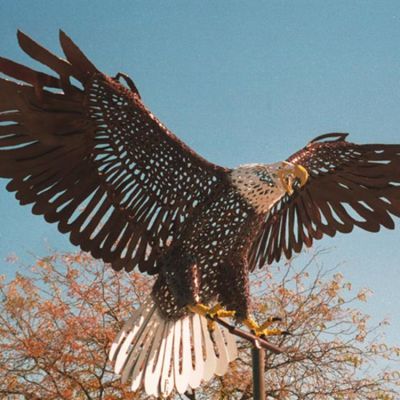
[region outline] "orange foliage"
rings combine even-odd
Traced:
[[[0,277],[0,398],[15,399],[141,399],[147,397],[129,391],[129,386],[121,384],[107,359],[109,347],[117,332],[132,310],[148,294],[152,281],[138,273],[117,273],[83,253],[71,254],[55,254],[37,261],[31,270],[8,281]],[[368,317],[353,307],[357,301],[366,301],[368,292],[364,290],[353,296],[350,282],[345,282],[342,274],[317,269],[312,258],[305,268],[297,268],[291,263],[255,273],[252,278],[254,291],[253,313],[261,323],[269,316],[278,316],[282,318],[281,328],[289,331],[291,335],[271,337],[271,341],[289,350],[281,355],[268,354],[266,362],[267,399],[326,399],[389,400],[399,397],[400,373],[392,367],[381,371],[370,366],[378,360],[397,360],[400,355],[399,347],[390,347],[378,339],[378,328],[368,326]],[[228,374],[213,380],[195,393],[195,399],[249,399],[253,398],[251,383],[251,364],[247,343],[240,342],[240,358],[232,364]],[[10,261],[17,262],[13,256]]]
[[[118,377],[113,374],[112,367],[107,360],[107,352],[116,332],[134,305],[140,302],[141,294],[149,291],[150,283],[148,279],[136,276],[135,282],[126,274],[118,274],[83,253],[61,255],[55,254],[44,259],[40,259],[25,276],[19,274],[7,284],[4,280],[0,283],[1,308],[0,313],[0,398],[30,399],[136,399],[141,397],[129,391],[129,387],[121,385]]]

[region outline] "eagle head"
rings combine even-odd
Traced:
[[[243,165],[231,171],[230,177],[233,185],[236,189],[257,212],[262,213],[268,212],[272,206],[286,194],[292,195],[294,192],[295,183],[300,187],[304,185],[308,179],[308,172],[303,166],[283,161],[271,164],[251,164]]]

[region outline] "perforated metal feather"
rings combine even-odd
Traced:
[[[60,232],[70,232],[71,241],[94,256],[112,264],[113,268],[131,270],[137,265],[141,271],[158,272],[157,260],[176,239],[184,222],[225,180],[226,169],[213,165],[196,154],[164,127],[143,104],[137,92],[129,90],[111,78],[100,73],[63,32],[60,38],[67,60],[56,57],[24,34],[19,33],[20,46],[32,57],[53,69],[60,77],[51,77],[5,59],[0,59],[0,71],[23,82],[22,84],[0,79],[0,121],[7,123],[0,126],[0,176],[12,179],[7,188],[15,193],[21,204],[33,203],[33,213],[43,215],[48,222],[57,222]],[[80,80],[84,90],[70,84],[71,77]],[[46,86],[63,89],[56,94],[46,90]]]
[[[301,164],[308,169],[310,176],[308,183],[301,189],[296,190],[292,196],[284,196],[267,215],[259,234],[252,246],[249,261],[251,269],[280,260],[282,255],[290,258],[293,252],[300,252],[303,246],[311,246],[314,239],[320,239],[325,234],[333,237],[337,232],[348,233],[356,226],[371,232],[378,232],[382,226],[391,230],[395,227],[391,215],[400,217],[400,145],[369,144],[365,145],[358,145],[346,141],[347,134],[326,134],[316,138],[300,151],[288,158],[288,162]]]

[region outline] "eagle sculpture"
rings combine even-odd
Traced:
[[[149,395],[168,396],[174,389],[181,393],[196,387],[216,374],[223,374],[236,355],[235,341],[230,333],[219,326],[209,329],[206,315],[232,316],[258,334],[267,333],[249,315],[249,273],[257,268],[292,255],[325,235],[334,236],[337,232],[350,233],[355,226],[375,233],[382,227],[394,229],[393,216],[400,217],[400,145],[374,144],[358,145],[346,141],[347,134],[335,133],[319,136],[285,161],[268,164],[250,164],[231,169],[212,164],[197,154],[175,136],[146,108],[134,83],[124,73],[112,78],[100,72],[64,32],[59,33],[65,59],[56,56],[24,34],[18,31],[19,44],[26,53],[53,71],[53,75],[37,71],[7,59],[0,57],[0,72],[13,79],[0,78],[0,176],[9,179],[7,189],[15,194],[21,205],[32,204],[32,213],[44,216],[46,221],[58,224],[59,232],[68,233],[72,243],[111,265],[113,269],[131,271],[135,268],[157,277],[151,295],[125,324],[111,348],[110,356],[124,381],[131,380],[133,391],[143,387]]]

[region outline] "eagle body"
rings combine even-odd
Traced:
[[[148,395],[167,396],[174,390],[181,393],[225,372],[237,353],[234,337],[220,326],[209,332],[206,318],[194,312],[193,305],[220,303],[227,309],[235,311],[238,323],[249,317],[249,272],[285,258],[289,258],[322,237],[351,232],[356,227],[376,233],[382,228],[395,229],[394,217],[400,217],[400,144],[357,144],[347,141],[347,133],[331,133],[318,136],[285,160],[272,164],[250,164],[231,169],[209,162],[190,148],[164,126],[144,104],[134,82],[122,72],[112,78],[100,72],[67,35],[60,31],[60,43],[66,58],[58,57],[22,32],[18,32],[18,42],[25,52],[52,72],[46,74],[0,56],[0,178],[8,179],[7,190],[13,192],[21,205],[32,204],[32,212],[57,225],[60,232],[68,234],[72,243],[107,263],[115,270],[136,270],[157,276],[151,295],[137,307],[116,338],[110,350],[110,357],[123,382],[130,381],[132,390],[144,389]]]
[[[242,320],[249,316],[249,281],[248,254],[254,237],[258,235],[268,210],[286,193],[277,174],[288,166],[283,163],[274,164],[249,164],[233,169],[228,175],[228,183],[215,192],[208,202],[198,208],[191,219],[187,222],[175,246],[160,260],[161,266],[160,273],[153,289],[153,296],[159,308],[167,318],[176,319],[186,314],[186,307],[198,303],[207,304],[217,302],[230,310],[235,310],[237,319]],[[239,297],[237,293],[244,294]],[[228,288],[225,282],[229,282]]]

